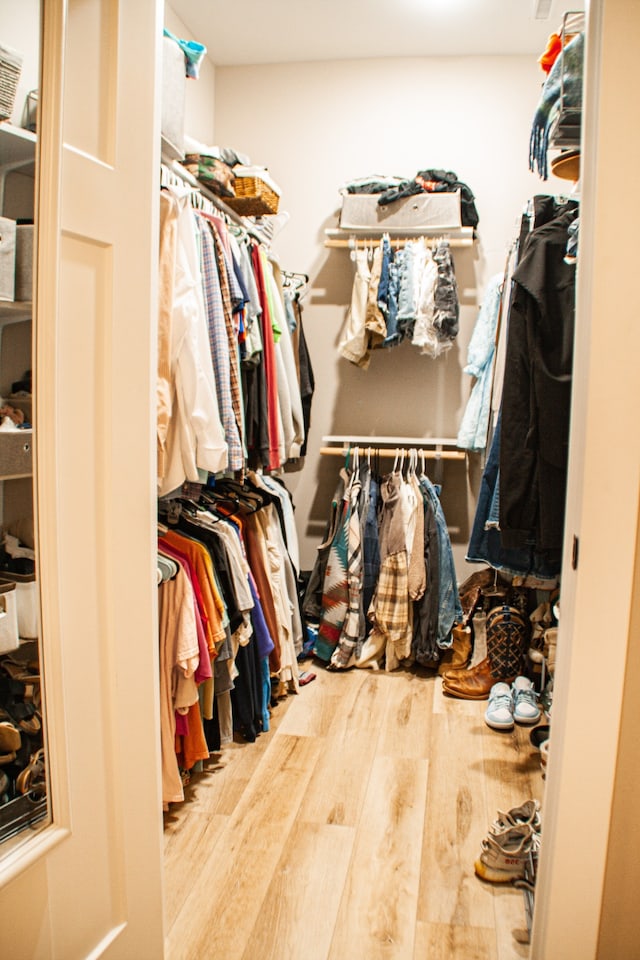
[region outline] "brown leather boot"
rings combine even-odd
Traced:
[[[488,699],[491,688],[499,679],[503,679],[507,682],[512,682],[515,677],[507,678],[498,678],[492,673],[490,658],[486,658],[470,670],[464,670],[445,675],[443,679],[443,693],[462,699],[475,700],[483,700]]]
[[[452,629],[453,639],[452,645],[448,650],[444,651],[437,667],[438,674],[443,675],[447,674],[452,671],[460,671],[465,669],[469,662],[471,655],[471,632],[470,627],[466,627],[460,624],[456,624]]]
[[[505,604],[491,610],[487,618],[487,657],[470,670],[453,673],[447,672],[443,678],[443,692],[462,699],[479,700],[488,699],[492,684],[501,681],[511,684],[520,671],[525,645],[528,641],[525,621],[518,610]]]

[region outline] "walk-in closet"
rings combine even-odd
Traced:
[[[150,0],[120,5],[98,0],[29,0],[0,11],[0,955],[19,960],[238,958],[629,960],[637,955],[637,718],[640,464],[633,219],[619,192],[632,189],[639,132],[620,107],[640,93],[640,15],[628,0],[494,2],[247,3],[241,9],[193,0]]]

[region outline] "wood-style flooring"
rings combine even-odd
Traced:
[[[186,789],[186,802],[165,814],[165,911],[167,960],[501,960],[526,957],[529,949],[514,938],[514,931],[527,930],[523,894],[512,887],[485,883],[475,876],[473,866],[483,838],[498,809],[506,810],[530,797],[543,798],[538,755],[529,744],[528,727],[502,734],[489,729],[482,718],[487,704],[444,698],[440,679],[402,671],[387,673],[352,670],[340,675],[312,666],[317,678],[274,709],[271,730],[252,744],[233,743],[212,759]]]

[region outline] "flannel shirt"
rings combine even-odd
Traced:
[[[219,411],[229,452],[229,469],[234,470],[242,469],[244,462],[243,446],[233,403],[231,384],[231,365],[220,279],[215,257],[214,240],[211,227],[204,217],[198,215],[201,242],[200,246],[202,281],[208,325],[209,340],[216,384]]]
[[[215,231],[212,231],[221,290],[230,359],[230,382],[232,402],[237,425],[242,439],[244,435],[243,406],[240,379],[238,334],[234,317],[232,311],[232,302],[230,289],[229,276],[230,267],[228,266],[226,252],[220,239]]]

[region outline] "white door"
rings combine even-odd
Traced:
[[[154,960],[163,956],[162,890],[162,820],[159,788],[154,526],[155,284],[159,155],[159,112],[155,106],[163,6],[156,0],[45,0],[40,135],[41,146],[36,355],[36,414],[37,496],[46,708],[53,823],[0,865],[0,957],[64,960],[103,956],[123,960]]]

